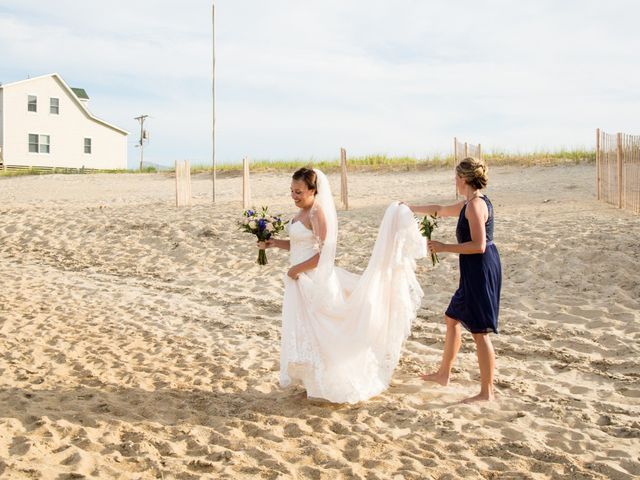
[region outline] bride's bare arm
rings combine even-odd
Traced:
[[[288,274],[291,278],[295,279],[302,273],[306,271],[311,270],[317,267],[320,257],[319,253],[312,257],[307,260],[303,262],[293,266],[289,269]]]
[[[264,242],[257,242],[257,248],[261,249],[272,248],[279,248],[285,250],[290,250],[290,241],[283,239],[271,239]]]
[[[429,215],[441,217],[452,216],[456,216],[460,214],[460,212],[464,205],[464,201],[449,205],[432,205],[416,206],[408,205],[412,212],[421,215]]]
[[[313,233],[321,244],[326,239],[327,229],[325,214],[321,208],[316,208],[310,215],[311,224]]]

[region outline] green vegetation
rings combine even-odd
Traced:
[[[589,163],[595,163],[596,158],[596,154],[595,150],[588,150],[580,149],[570,150],[563,149],[555,151],[537,151],[530,153],[517,153],[494,150],[482,156],[489,166],[494,165],[514,165],[523,166],[546,165],[572,164]]]
[[[482,154],[488,166],[532,166],[589,163],[595,162],[595,150],[574,150],[538,151],[531,153],[515,153],[496,150]],[[453,155],[442,156],[438,155],[422,158],[406,157],[391,157],[384,155],[371,155],[360,157],[348,157],[349,170],[373,171],[380,170],[396,171],[411,170],[419,170],[433,168],[453,168],[454,164]],[[327,172],[338,171],[340,166],[339,160],[316,160],[312,158],[308,160],[280,161],[260,160],[251,162],[251,172],[270,171],[290,171],[305,166],[312,165]],[[223,173],[239,173],[242,169],[242,164],[225,164],[217,166],[217,172]],[[196,173],[211,172],[211,165],[192,165],[191,172]]]
[[[11,167],[5,170],[0,166],[0,177],[11,177],[31,175],[58,174],[89,174],[112,173],[157,173],[157,168],[150,166],[152,167],[145,167],[142,171],[136,170],[127,170],[121,169],[105,170],[69,168],[33,167]]]
[[[564,164],[595,163],[595,151],[580,149],[570,150],[562,149],[557,151],[511,152],[495,150],[484,153],[483,157],[489,166],[547,166]],[[359,157],[348,157],[349,171],[397,171],[418,170],[434,168],[453,168],[454,163],[453,155],[433,155],[428,157],[418,158],[404,156],[396,157],[384,155],[370,155]],[[307,160],[300,159],[288,161],[270,160],[259,160],[251,162],[251,172],[291,171],[304,166],[312,165],[327,172],[334,172],[339,170],[339,159],[327,160],[318,160],[311,158]],[[153,166],[147,166],[142,171],[136,170],[93,170],[37,168],[11,169],[4,171],[0,166],[0,177],[7,177],[53,173],[163,173]],[[223,175],[228,174],[232,175],[241,174],[242,164],[223,164],[217,166],[217,172]],[[191,173],[202,173],[211,172],[211,165],[191,165]],[[166,171],[173,172],[173,168]]]
[[[38,175],[41,173],[36,171],[28,169],[20,170],[4,170],[0,169],[0,177],[13,177],[17,176],[34,175]]]

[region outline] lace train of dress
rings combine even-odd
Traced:
[[[415,276],[416,259],[426,256],[426,243],[409,208],[396,202],[387,207],[369,263],[362,275],[355,275],[336,266],[331,273],[327,287],[319,291],[314,281],[317,270],[305,272],[295,281],[285,276],[282,323],[280,382],[283,387],[301,382],[310,398],[320,398],[337,403],[355,403],[375,396],[387,388],[399,359],[401,348],[409,333],[423,294]],[[288,225],[290,240],[290,262],[293,266],[317,254],[320,248],[314,233],[299,221]]]

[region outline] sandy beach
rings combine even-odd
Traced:
[[[640,477],[640,217],[596,200],[594,165],[491,168],[488,194],[496,209],[495,242],[501,254],[504,274],[499,335],[493,337],[497,357],[496,402],[464,405],[458,401],[477,392],[479,375],[472,337],[466,331],[450,387],[423,383],[417,375],[438,366],[444,339],[443,312],[458,282],[457,256],[444,254],[435,269],[427,258],[419,263],[418,276],[426,295],[389,391],[359,405],[338,405],[306,400],[299,387],[282,390],[278,385],[280,308],[287,258],[283,251],[268,251],[269,265],[257,266],[255,242],[234,225],[241,212],[241,177],[218,178],[216,205],[211,204],[211,178],[204,174],[192,177],[193,206],[175,208],[175,179],[169,174],[50,175],[0,179],[0,478],[263,479],[631,479]],[[393,199],[416,203],[449,203],[454,197],[452,170],[350,173],[350,211],[338,211],[340,227],[338,264],[357,273],[365,268],[384,209]],[[264,173],[251,177],[253,203],[292,216],[288,174]],[[454,239],[455,219],[441,219],[436,236],[446,242]],[[331,174],[334,196],[339,199],[340,176]]]

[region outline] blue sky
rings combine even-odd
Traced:
[[[238,162],[244,155],[252,159],[336,159],[342,146],[352,155],[380,154],[421,156],[450,152],[453,137],[483,144],[484,149],[523,151],[593,146],[596,126],[610,132],[638,133],[640,63],[637,59],[640,48],[640,1],[542,0],[531,2],[496,0],[409,0],[383,1],[217,0],[216,5],[216,159],[221,163]],[[4,83],[56,72],[71,86],[85,88],[91,98],[89,106],[94,115],[129,131],[129,165],[137,165],[138,114],[148,114],[149,143],[145,148],[145,160],[162,164],[188,158],[194,165],[211,163],[211,2],[202,0],[150,1],[0,0],[0,81]]]

